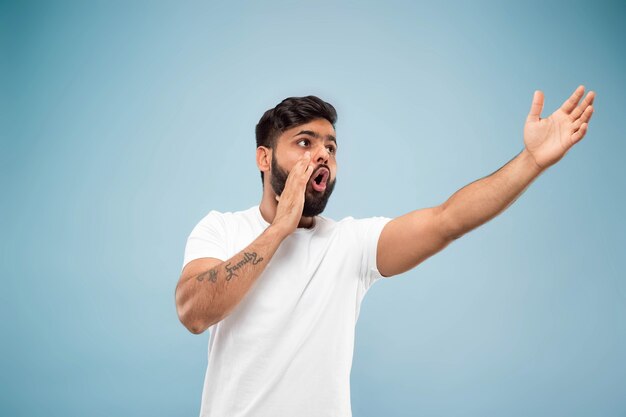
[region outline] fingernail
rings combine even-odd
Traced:
[[[306,158],[310,157],[310,152],[308,151],[306,151],[304,155],[306,156],[304,157],[308,157]]]

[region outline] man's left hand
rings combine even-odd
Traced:
[[[581,85],[574,92],[569,99],[564,102],[562,106],[553,113],[548,118],[542,119],[541,114],[544,102],[544,97],[542,91],[535,91],[532,104],[524,129],[524,141],[526,149],[533,157],[539,168],[545,169],[559,161],[571,147],[584,137],[588,128],[588,124],[593,112],[592,104],[596,95],[592,90],[587,94],[584,100],[579,104],[580,99],[584,96],[585,87]]]

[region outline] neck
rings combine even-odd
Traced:
[[[272,224],[275,218],[277,210],[278,202],[276,199],[276,195],[275,193],[269,184],[265,184],[262,199],[259,205],[259,208],[262,216],[268,223]],[[312,228],[315,223],[314,217],[308,217],[302,216],[299,221],[298,228]]]

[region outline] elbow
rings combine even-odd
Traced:
[[[456,231],[459,229],[454,229],[455,231],[454,231],[447,233],[446,238],[447,242],[451,242],[456,240],[464,236],[464,233],[463,233]]]
[[[446,209],[445,204],[439,207],[439,219],[440,229],[444,240],[449,243],[462,237],[465,233],[462,226],[460,225],[458,221],[450,216],[450,212]]]
[[[197,335],[203,333],[205,329],[197,320],[193,320],[190,314],[185,314],[184,309],[177,307],[179,320],[184,327],[191,333]]]
[[[198,325],[199,326],[189,325],[185,325],[188,331],[195,335],[198,335],[203,333],[206,329]]]
[[[218,320],[203,320],[194,308],[191,297],[185,296],[183,291],[177,288],[175,296],[177,315],[181,323],[190,333],[198,335],[202,333]]]
[[[177,306],[177,312],[179,320],[184,327],[191,333],[197,335],[201,334],[212,324],[207,324],[197,319],[193,318],[191,314],[188,313],[184,307]]]

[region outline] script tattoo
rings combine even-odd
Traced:
[[[241,268],[246,264],[251,262],[253,266],[259,263],[263,260],[263,257],[259,257],[256,252],[244,252],[244,256],[242,260],[232,266],[230,261],[225,267],[227,273],[226,280],[229,281],[233,277],[239,276],[234,272]]]
[[[207,280],[215,283],[217,280],[217,270],[214,268],[209,270],[198,275],[196,278],[199,282],[201,282],[206,278],[208,279]]]

